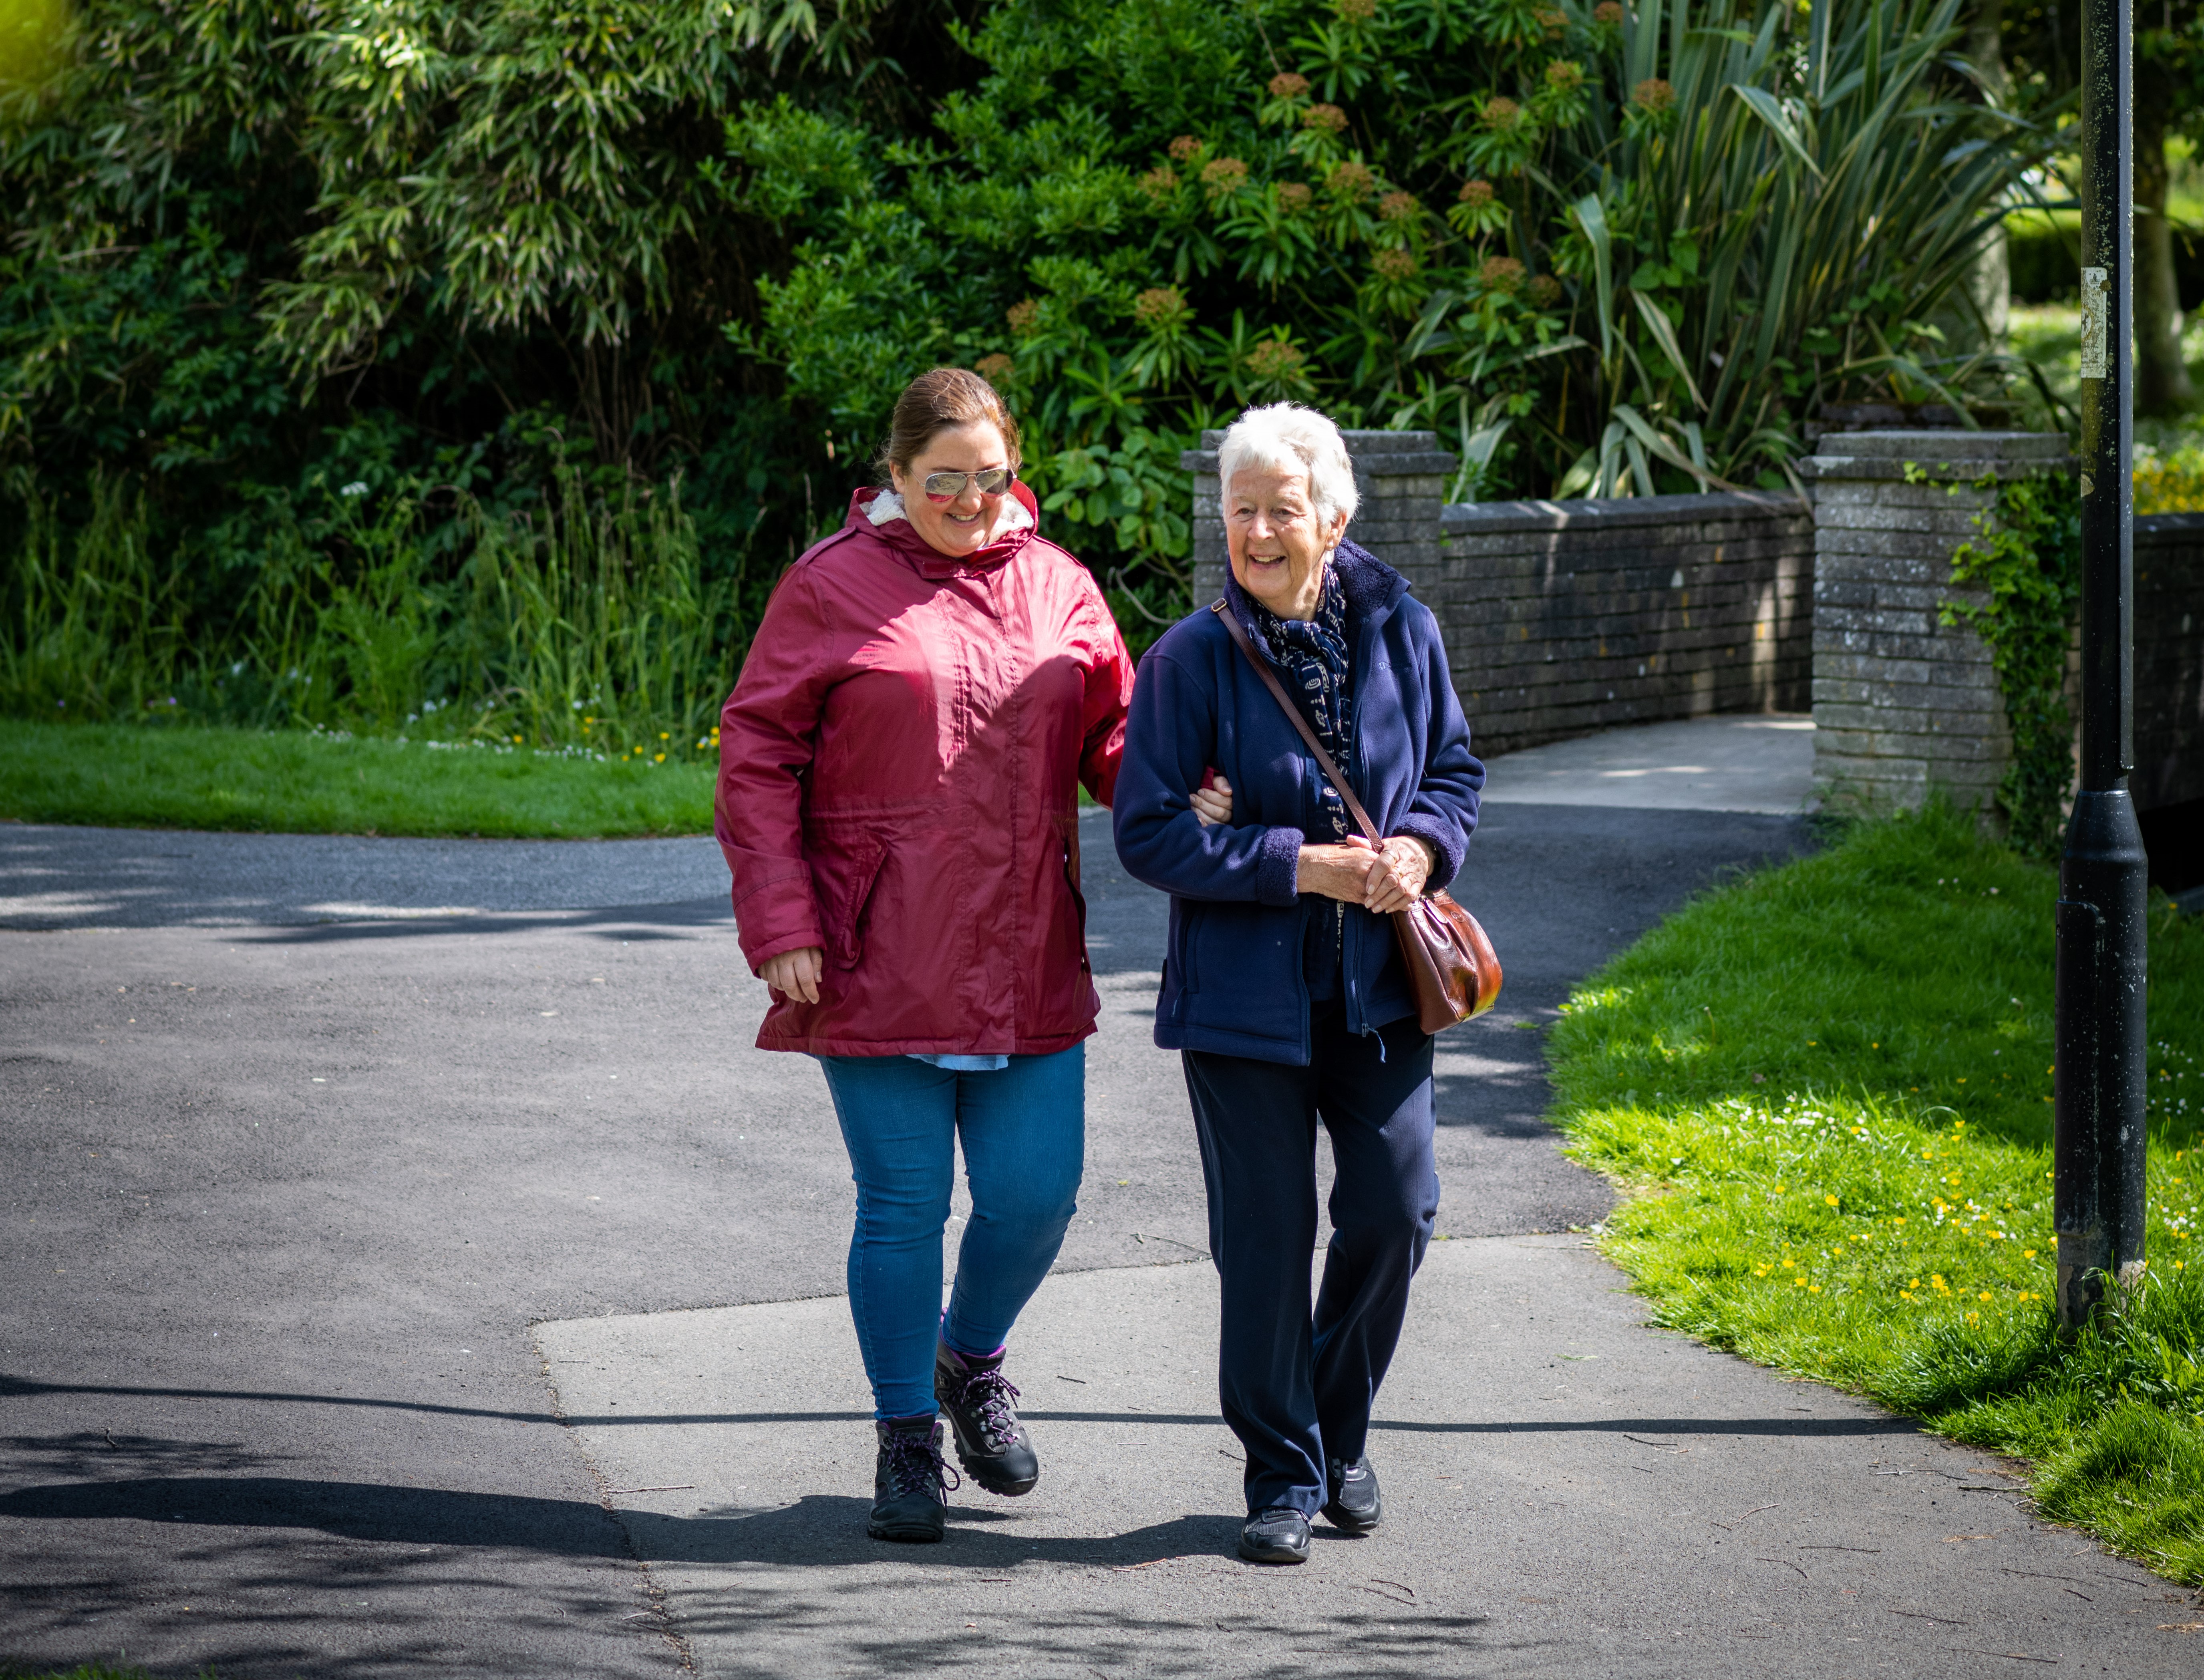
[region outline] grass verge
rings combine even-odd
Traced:
[[[715,754],[687,750],[663,763],[499,746],[212,728],[9,723],[0,726],[0,817],[37,822],[186,829],[450,837],[586,838],[698,834],[710,831]]]
[[[1852,828],[1824,854],[1742,879],[1697,899],[1579,987],[1550,1038],[1560,1121],[1576,1154],[1633,1191],[1604,1228],[1604,1251],[1632,1274],[1658,1322],[1757,1361],[1850,1388],[1960,1440],[2029,1460],[2042,1512],[2083,1527],[2177,1582],[2204,1587],[2204,1260],[2197,1253],[2199,1119],[2204,1119],[2204,926],[2162,907],[2151,916],[2149,1277],[2118,1315],[2069,1345],[2054,1335],[2050,1140],[2054,873],[1976,838],[1968,820],[1935,812]]]

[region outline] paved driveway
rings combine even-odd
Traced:
[[[64,1665],[124,1653],[167,1676],[214,1664],[224,1676],[672,1673],[684,1657],[636,1546],[557,1407],[531,1323],[801,1299],[839,1293],[850,1201],[847,1170],[815,1068],[749,1048],[763,997],[738,960],[708,842],[531,845],[186,835],[0,827],[0,1658]],[[1797,819],[1732,813],[1496,805],[1457,890],[1490,926],[1509,971],[1501,1009],[1449,1038],[1441,1062],[1443,1230],[1457,1238],[1561,1230],[1600,1215],[1605,1187],[1559,1157],[1544,1127],[1537,1033],[1573,980],[1721,872],[1804,844]],[[1200,1190],[1178,1068],[1146,1035],[1161,944],[1161,902],[1117,873],[1099,827],[1087,848],[1103,1030],[1092,1050],[1089,1173],[1063,1271],[1183,1263],[1203,1252]],[[792,1423],[765,1449],[761,1476],[822,1451],[821,1429]]]

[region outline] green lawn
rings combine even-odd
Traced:
[[[708,833],[710,828],[714,754],[684,744],[661,764],[645,756],[623,760],[498,746],[188,727],[39,724],[0,722],[0,818],[37,822],[265,831],[575,838]]]
[[[1976,838],[1968,821],[1934,813],[1852,828],[1824,854],[1740,880],[1696,900],[1579,989],[1550,1038],[1560,1120],[1579,1157],[1618,1178],[1630,1193],[1603,1232],[1604,1250],[1634,1276],[1658,1322],[1761,1362],[1855,1390],[1959,1440],[2030,1460],[2043,1512],[2085,1527],[2177,1581],[2204,1586],[2204,1259],[2196,1265],[2200,1121],[2204,1122],[2204,926],[2161,902],[2151,918],[2149,1279],[2124,1312],[2067,1346],[2048,1316],[2054,1266],[2050,1171],[2053,872]]]

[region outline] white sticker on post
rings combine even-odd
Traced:
[[[2107,378],[2107,361],[2109,299],[2108,269],[2100,267],[2086,267],[2081,270],[2081,294],[2082,332],[2080,376],[2084,380]]]

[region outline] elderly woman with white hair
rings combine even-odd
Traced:
[[[1378,1483],[1365,1449],[1373,1402],[1394,1352],[1438,1204],[1433,1149],[1432,1054],[1388,917],[1460,870],[1484,778],[1451,683],[1437,621],[1399,574],[1344,537],[1359,499],[1343,438],[1327,417],[1283,403],[1247,411],[1225,435],[1218,461],[1230,570],[1223,599],[1171,628],[1139,665],[1114,807],[1116,845],[1129,873],[1171,895],[1169,943],[1156,1018],[1156,1043],[1181,1051],[1204,1166],[1212,1257],[1222,1279],[1220,1395],[1224,1417],[1247,1450],[1241,1556],[1261,1564],[1302,1562],[1317,1514],[1347,1533],[1367,1533],[1383,1517]],[[1385,837],[1381,848],[1366,842],[1256,667],[1268,665]],[[1315,1127],[1329,1131],[1336,1170],[1328,1210],[1333,1230],[1313,1305],[1308,1262],[1316,1235]],[[1233,790],[1230,824],[1204,825],[1192,796],[1220,778]]]

